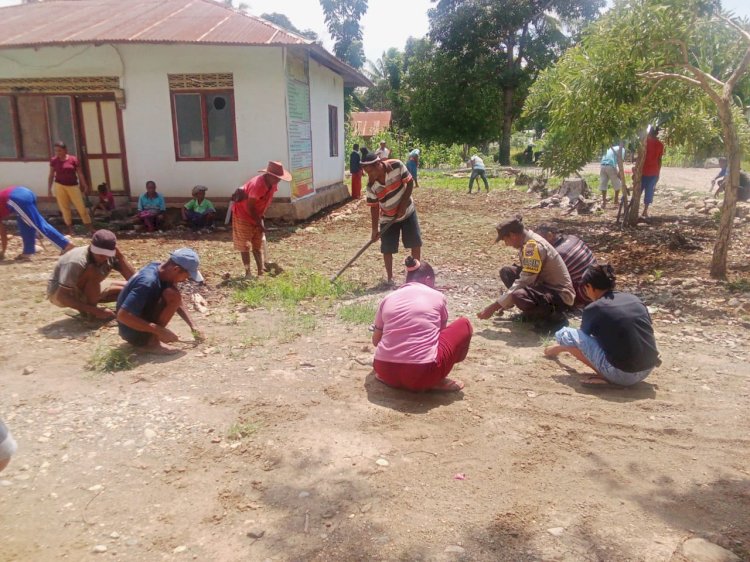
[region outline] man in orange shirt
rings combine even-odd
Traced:
[[[664,152],[664,144],[658,139],[659,127],[652,126],[647,137],[644,162],[642,173],[641,183],[644,194],[644,209],[642,215],[644,219],[648,218],[648,212],[649,206],[653,203],[655,188],[659,178]]]
[[[285,170],[280,162],[269,161],[267,168],[259,170],[261,174],[252,178],[243,186],[237,189],[233,195],[233,236],[234,248],[241,253],[242,261],[245,268],[245,277],[251,277],[250,252],[251,248],[257,268],[257,275],[262,277],[264,270],[263,241],[265,232],[264,219],[265,214],[271,203],[280,181],[291,181],[292,174]]]

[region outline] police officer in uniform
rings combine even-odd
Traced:
[[[520,216],[498,223],[496,242],[503,241],[505,245],[519,250],[520,266],[503,267],[500,272],[500,277],[508,290],[495,301],[478,314],[480,319],[489,319],[495,314],[501,315],[504,311],[516,307],[521,311],[525,319],[535,322],[535,329],[552,330],[567,324],[564,311],[573,305],[575,298],[575,291],[567,268],[559,253],[545,238],[525,228]]]

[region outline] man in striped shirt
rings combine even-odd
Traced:
[[[596,260],[590,248],[579,238],[573,235],[561,235],[556,224],[544,223],[538,226],[535,231],[553,245],[562,258],[569,272],[576,294],[574,306],[581,308],[592,302],[582,289],[581,282],[584,273],[589,266],[596,264]]]
[[[371,209],[372,239],[374,241],[380,238],[388,284],[393,284],[393,254],[398,252],[400,233],[404,247],[411,250],[411,255],[418,261],[421,257],[421,234],[417,215],[412,195],[414,181],[405,164],[396,159],[382,159],[372,153],[368,153],[361,161],[361,165],[368,178],[366,193],[366,200]]]

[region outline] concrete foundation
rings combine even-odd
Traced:
[[[347,187],[343,182],[340,182],[321,188],[316,189],[315,193],[305,198],[292,201],[286,200],[274,200],[265,216],[270,219],[276,219],[291,222],[295,222],[304,220],[323,209],[341,202],[347,199],[350,195]]]

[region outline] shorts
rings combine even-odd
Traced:
[[[241,252],[248,252],[250,248],[254,251],[261,251],[264,232],[260,226],[242,219],[235,215],[232,220],[234,249]]]
[[[152,335],[151,333],[143,332],[133,329],[121,323],[118,323],[119,329],[119,335],[127,342],[136,347],[142,347],[148,344]]]
[[[600,182],[599,191],[606,192],[610,181],[611,181],[614,191],[620,191],[622,185],[616,167],[609,165],[602,165],[600,168]]]
[[[645,205],[652,205],[654,198],[655,188],[659,178],[659,176],[642,176],[641,183],[644,194],[644,201]]]
[[[400,222],[394,223],[381,235],[381,254],[394,254],[398,252],[399,248],[399,233],[401,233],[402,242],[404,247],[410,249],[422,246],[421,232],[416,210],[410,216]],[[381,231],[386,226],[381,224]]]
[[[645,379],[652,372],[652,368],[633,373],[624,371],[613,366],[607,359],[604,351],[595,339],[579,330],[565,327],[556,332],[555,337],[558,344],[562,346],[578,348],[602,376],[611,383],[623,386],[631,386]]]

